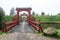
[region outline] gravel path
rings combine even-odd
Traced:
[[[52,38],[47,37],[39,35],[40,34],[28,33],[24,33],[14,32],[16,33],[4,34],[0,36],[0,40],[60,40],[60,39]]]

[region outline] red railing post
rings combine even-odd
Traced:
[[[5,32],[9,31],[7,30],[8,24],[8,22],[5,22],[5,27],[4,32]]]
[[[9,31],[7,30],[8,24],[8,23],[9,22],[5,22],[5,27],[0,31],[5,32]]]
[[[38,32],[42,31],[43,33],[43,28],[42,30],[40,19],[38,22]]]

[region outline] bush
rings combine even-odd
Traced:
[[[9,22],[11,22],[13,17],[14,16],[5,16],[5,20]]]
[[[5,15],[3,10],[0,6],[0,30],[3,29],[4,25],[4,17]]]

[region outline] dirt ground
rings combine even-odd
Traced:
[[[60,39],[50,37],[46,37],[38,34],[30,33],[24,33],[14,32],[16,33],[4,34],[0,36],[0,40],[60,40]]]

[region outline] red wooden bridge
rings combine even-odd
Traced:
[[[14,31],[18,32],[34,32],[30,29],[34,28],[33,29],[39,32],[42,31],[43,33],[43,28],[42,30],[40,20],[37,22],[35,22],[35,18],[31,15],[31,12],[32,8],[16,8],[17,12],[17,15],[14,16],[12,20],[12,22],[5,22],[5,28],[4,28],[0,31],[4,32],[8,32],[9,30],[13,30],[10,32],[16,32]],[[19,17],[19,12],[21,12],[22,11],[26,11],[30,14],[27,16],[26,14],[27,18],[27,22],[21,22],[20,18]],[[25,30],[26,30],[27,31],[25,31]]]

